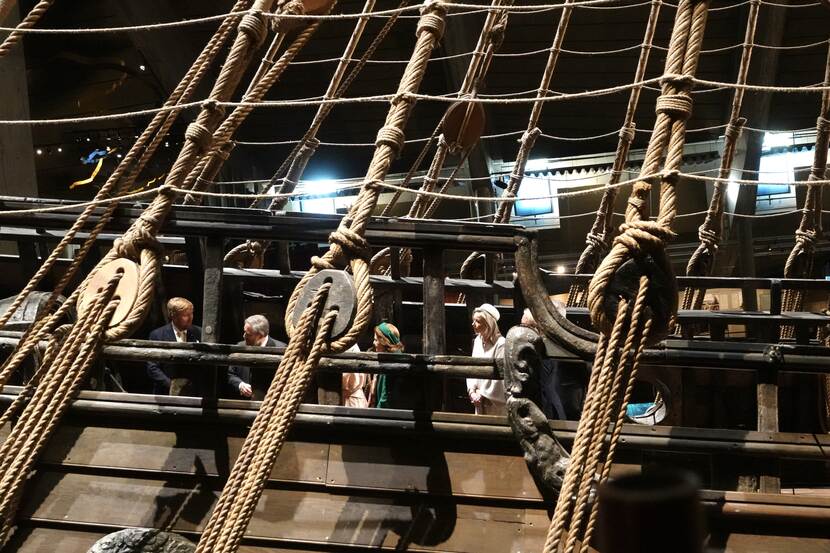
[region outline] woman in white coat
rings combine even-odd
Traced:
[[[471,356],[492,359],[502,355],[505,340],[499,330],[497,322],[501,316],[498,311],[492,304],[486,303],[473,310],[472,327],[476,335]],[[467,379],[468,394],[477,414],[496,415],[506,415],[506,405],[505,389],[502,380],[477,379]]]

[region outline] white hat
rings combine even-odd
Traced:
[[[474,312],[483,312],[489,314],[497,322],[500,318],[500,314],[496,307],[489,303],[484,303],[475,309]]]

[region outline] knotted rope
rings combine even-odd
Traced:
[[[566,0],[562,7],[561,14],[537,92],[536,98],[533,103],[526,130],[519,141],[520,145],[509,181],[502,197],[507,198],[515,198],[521,185],[528,159],[536,140],[542,132],[538,127],[545,99],[550,93],[550,85],[558,60],[574,7],[574,0]],[[513,202],[504,202],[499,205],[493,223],[509,223],[511,214]],[[470,254],[462,265],[461,278],[470,278],[476,260],[483,257],[482,253],[477,251]]]
[[[0,59],[6,56],[17,43],[22,39],[23,35],[22,29],[32,28],[40,19],[54,2],[54,0],[40,0],[17,26],[14,31],[10,32],[0,45]]]
[[[579,423],[568,468],[544,547],[544,553],[557,553],[564,540],[564,553],[572,553],[580,540],[580,552],[588,551],[596,517],[595,480],[601,482],[608,477],[625,412],[644,348],[664,335],[677,306],[676,286],[665,248],[666,242],[672,238],[671,224],[677,212],[675,186],[682,155],[687,120],[691,112],[691,78],[696,72],[708,11],[708,0],[682,0],[678,6],[664,72],[662,91],[656,105],[657,119],[640,175],[654,174],[665,155],[665,163],[660,182],[660,209],[656,221],[648,221],[647,200],[652,184],[644,179],[634,184],[626,211],[626,220],[607,255],[598,268],[589,286],[588,303],[593,324],[601,333],[582,418]],[[606,449],[605,444],[609,423],[614,427]],[[601,461],[604,469],[597,476],[597,467]]]
[[[784,273],[785,278],[808,278],[812,275],[816,243],[822,233],[822,196],[823,186],[815,182],[825,180],[828,150],[830,144],[830,89],[823,91],[820,110],[816,125],[816,137],[813,162],[808,179],[808,185],[800,223],[795,233],[795,244],[786,261]],[[787,289],[782,297],[782,311],[800,311],[803,307],[804,291]],[[830,48],[829,46],[824,79],[824,87],[830,86]],[[781,327],[781,338],[793,338],[795,326],[788,325]]]
[[[619,139],[609,181],[601,199],[593,225],[586,237],[586,245],[576,265],[575,274],[593,273],[603,256],[609,251],[613,234],[613,209],[618,190],[617,185],[620,181],[627,162],[630,148],[635,136],[635,127],[634,118],[643,86],[638,86],[631,89],[623,124],[619,132]],[[663,0],[652,0],[649,16],[633,82],[641,82],[645,75]],[[587,303],[586,287],[582,284],[575,284],[570,287],[567,305],[585,307]]]
[[[443,33],[446,8],[441,0],[428,0],[424,5],[417,29],[417,41],[411,58],[377,139],[376,148],[361,190],[349,213],[329,239],[331,247],[322,258],[312,258],[312,267],[296,287],[289,301],[286,314],[286,325],[290,338],[288,348],[217,504],[207,524],[197,547],[197,552],[233,552],[237,549],[296,414],[301,399],[323,351],[340,352],[351,346],[370,321],[372,298],[368,267],[370,248],[364,237],[366,224],[377,203],[381,188],[378,184],[383,181],[404,140],[403,130],[414,105],[410,95],[416,92],[422,80],[430,54]],[[320,312],[329,292],[328,283],[321,286],[295,326],[294,316],[299,300],[311,278],[323,269],[342,269],[349,266],[354,279],[357,298],[354,320],[341,337],[330,336],[331,328],[338,316],[336,311]]]
[[[726,183],[731,171],[738,141],[746,120],[740,116],[745,90],[741,88],[735,88],[729,121],[725,130],[725,137],[718,177],[723,180],[715,181],[705,220],[698,230],[699,244],[687,263],[686,276],[707,276],[712,272],[718,247],[723,230],[723,223]],[[758,16],[760,9],[760,0],[751,0],[746,31],[737,79],[739,85],[746,85],[754,45]],[[688,287],[684,291],[681,308],[685,310],[702,308],[705,289]]]

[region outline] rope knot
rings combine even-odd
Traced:
[[[605,243],[602,235],[593,232],[589,232],[586,236],[586,244],[588,249],[593,250],[599,249],[604,247]]]
[[[679,120],[687,120],[691,116],[693,103],[690,95],[686,92],[682,92],[675,94],[663,94],[657,98],[655,110],[657,114],[665,114]]]
[[[693,83],[693,76],[688,74],[665,73],[660,79],[661,86],[670,85],[680,89],[690,89]]]
[[[254,9],[245,14],[239,24],[239,31],[247,35],[255,47],[259,47],[265,39],[267,32],[267,27],[262,10]]]
[[[198,146],[201,151],[205,151],[210,147],[212,140],[212,134],[207,127],[197,122],[193,122],[188,125],[185,134],[185,138]]]
[[[644,220],[642,221],[634,221],[621,225],[620,230],[620,234],[614,239],[614,245],[619,244],[625,247],[632,255],[639,256],[653,252],[663,247],[677,235],[668,227],[655,221]]]
[[[817,132],[830,132],[830,119],[820,116],[817,119]]]
[[[405,137],[404,132],[395,126],[385,125],[378,132],[375,144],[377,146],[385,145],[393,150],[396,156],[400,153],[405,143]]]
[[[325,259],[321,257],[317,256],[312,256],[311,261],[311,265],[318,271],[329,269],[337,269],[334,265]]]
[[[813,249],[817,240],[817,234],[815,230],[805,230],[797,229],[795,232],[795,239],[798,244],[806,249]]]
[[[377,191],[381,191],[385,188],[384,184],[385,184],[383,180],[377,179],[366,181],[361,185],[370,190]]]
[[[488,35],[488,40],[493,46],[495,50],[499,50],[504,40],[507,23],[506,13],[491,29]]]
[[[141,251],[147,249],[154,251],[160,256],[162,252],[162,247],[153,234],[146,228],[139,226],[131,229],[120,238],[115,241],[113,247],[118,257],[129,259],[136,262],[140,261]]]
[[[224,116],[226,112],[225,108],[221,105],[217,99],[213,98],[209,98],[201,102],[201,108],[204,110],[209,111],[222,117]]]
[[[733,143],[738,138],[747,120],[743,116],[729,122],[725,130],[725,138]]]
[[[329,243],[338,245],[346,254],[349,259],[362,259],[368,263],[371,258],[371,250],[368,242],[364,237],[352,230],[346,227],[342,227],[331,233],[329,237]]]
[[[434,35],[437,41],[444,35],[445,23],[444,17],[448,10],[441,0],[427,0],[421,11],[422,14],[419,20],[416,32],[416,36],[420,36],[424,32],[428,32]]]
[[[633,142],[636,134],[634,122],[631,125],[625,126],[620,129],[618,134],[619,138],[625,142],[629,143]]]
[[[542,132],[540,128],[536,127],[525,131],[522,136],[516,141],[523,146],[530,143],[530,141],[535,141]]]
[[[664,170],[661,174],[661,180],[666,181],[672,184],[676,184],[679,179],[680,171],[676,169],[672,169],[668,170]]]

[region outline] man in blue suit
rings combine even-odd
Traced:
[[[204,379],[208,375],[197,366],[166,364],[150,361],[146,364],[147,374],[151,381],[154,395],[162,395],[202,396],[205,384]],[[199,342],[201,338],[201,328],[193,325],[193,305],[189,300],[179,297],[173,297],[167,303],[168,314],[171,320],[169,324],[153,330],[149,335],[150,340],[182,343]]]

